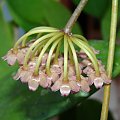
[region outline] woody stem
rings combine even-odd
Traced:
[[[80,14],[88,1],[89,0],[81,0],[78,5],[77,7],[70,18],[65,27],[64,30],[65,33],[70,33],[73,26],[77,20]]]

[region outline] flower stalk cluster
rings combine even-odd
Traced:
[[[7,61],[9,65],[14,65],[16,61],[19,63],[19,68],[17,73],[14,77],[15,81],[20,79],[22,83],[28,83],[28,85],[29,89],[34,91],[40,86],[44,88],[49,88],[53,91],[58,91],[59,89],[62,96],[67,96],[71,93],[76,93],[80,91],[89,92],[90,90],[90,86],[94,84],[96,88],[100,88],[102,87],[104,83],[108,84],[112,81],[108,79],[104,67],[104,65],[102,65],[101,61],[96,59],[96,54],[100,53],[97,51],[89,45],[87,41],[83,36],[64,32],[64,30],[59,30],[55,28],[49,27],[36,27],[28,32],[19,39],[11,50],[8,51],[7,55],[2,58]]]

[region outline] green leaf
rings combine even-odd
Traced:
[[[97,56],[98,59],[102,60],[103,64],[106,65],[107,63],[108,49],[108,42],[99,40],[100,41],[96,40],[98,41],[95,40],[94,41],[90,41],[90,44],[95,48],[99,50],[100,50],[100,54],[98,55]],[[120,56],[120,45],[116,45],[115,53],[114,60],[113,76],[114,77],[115,77],[120,74],[120,61],[118,56]]]
[[[112,7],[111,9],[112,2],[108,3],[108,6],[106,11],[104,15],[101,20],[101,30],[102,36],[104,40],[109,40],[110,32],[111,16],[111,11]],[[120,6],[118,6],[118,25],[119,25],[120,19],[120,11],[119,13],[120,9]],[[119,26],[117,28],[117,37],[119,37]],[[120,0],[119,1],[120,3]]]
[[[104,40],[109,40],[110,33],[110,29],[111,15],[111,7],[109,4],[108,7],[106,11],[104,16],[102,17],[101,22],[101,30],[102,36]]]
[[[6,51],[10,49],[10,48],[13,44],[13,42],[12,37],[13,37],[11,33],[9,24],[4,20],[2,11],[1,6],[0,4],[0,46],[1,44],[0,51],[0,57],[4,55],[6,52]]]
[[[102,107],[102,103],[98,101],[94,100],[85,100],[87,101],[83,102],[84,103],[79,106],[79,108],[78,106],[76,110],[77,114],[76,113],[77,119],[75,120],[79,120],[80,116],[85,120],[100,120],[101,109]],[[113,120],[113,117],[110,111],[108,113],[108,120]]]
[[[8,23],[4,20],[2,11],[1,4],[0,5],[0,78],[6,74],[10,69],[8,69],[8,65],[3,61],[1,57],[3,57],[10,48],[12,47],[13,43],[13,37],[9,23]]]
[[[78,106],[75,107],[67,111],[61,115],[60,116],[60,120],[67,120],[65,119],[74,120],[72,119],[77,120],[100,120],[100,116],[101,112],[102,103],[96,100],[90,99],[83,102],[83,103]],[[109,110],[108,116],[108,120],[113,120],[113,117],[111,111]]]
[[[0,91],[3,94],[0,94],[0,107],[1,105],[2,109],[0,109],[0,119],[4,120],[8,120],[9,117],[9,120],[24,120],[28,119],[33,120],[44,120],[61,112],[67,109],[77,103],[76,99],[81,100],[85,98],[87,94],[81,93],[73,97],[72,94],[69,98],[67,97],[61,97],[59,93],[50,92],[49,90],[44,90],[39,88],[36,92],[33,92],[29,91],[26,85],[19,82],[16,82],[11,79],[10,74],[9,74],[0,81],[1,86]],[[80,96],[82,97],[79,97]]]
[[[69,10],[66,8],[60,3],[54,0],[15,0],[17,1],[10,0],[5,1],[7,2],[9,9],[15,21],[26,30],[28,30],[32,28],[37,26],[44,25],[56,27],[62,29],[63,29],[71,15]],[[80,27],[77,25],[75,25],[74,30],[75,32],[80,33],[81,33]]]
[[[80,93],[73,95],[68,96],[70,97],[61,97],[59,93],[60,92],[52,92],[49,90],[47,90],[40,88],[35,92],[33,92],[29,91],[27,85],[25,84],[23,84],[18,81],[14,81],[11,77],[12,71],[11,71],[4,77],[0,78],[0,86],[1,84],[0,91],[0,101],[0,107],[3,109],[0,109],[0,119],[3,120],[45,120],[66,110],[67,110],[72,107],[78,103],[82,103],[83,101],[84,100],[92,94],[96,92],[96,89],[92,88],[92,90],[90,93],[78,92]],[[107,58],[108,44],[104,41],[99,41],[93,40],[95,41],[90,41],[90,44],[101,51],[101,52],[97,57],[101,59],[102,60],[104,64],[106,64]],[[120,46],[117,45],[116,48],[114,66],[114,70],[113,75],[114,77],[120,74],[120,62],[119,58],[120,54]]]
[[[89,0],[86,6],[85,7],[84,11],[89,14],[96,17],[100,17],[98,18],[102,17],[106,9],[107,3],[108,5],[108,0]],[[80,0],[73,0],[73,2],[77,5],[78,4]]]

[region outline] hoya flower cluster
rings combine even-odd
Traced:
[[[89,45],[87,41],[83,36],[74,34],[68,34],[63,31],[64,30],[59,30],[55,28],[47,27],[38,27],[31,30],[19,39],[11,50],[8,51],[7,55],[3,57],[4,61],[5,59],[9,65],[14,65],[16,61],[19,63],[19,68],[16,75],[14,77],[15,80],[21,80],[21,82],[29,84],[28,85],[29,89],[34,91],[40,86],[44,88],[49,88],[53,91],[58,91],[59,89],[62,96],[67,96],[71,93],[76,93],[80,91],[89,92],[90,90],[90,86],[94,84],[96,88],[100,88],[102,87],[104,83],[108,84],[112,81],[108,79],[104,67],[101,62],[101,61],[97,59],[95,54],[99,54],[100,53],[90,46]]]

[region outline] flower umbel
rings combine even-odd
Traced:
[[[97,51],[89,45],[87,41],[83,36],[70,33],[65,33],[64,30],[59,30],[55,28],[49,27],[38,27],[33,29],[28,32],[18,40],[12,49],[8,51],[7,55],[6,55],[2,58],[10,65],[14,65],[16,61],[17,61],[20,67],[17,73],[14,77],[15,81],[16,80],[20,79],[22,83],[28,83],[29,89],[33,91],[35,91],[40,85],[44,88],[51,88],[52,91],[56,91],[60,90],[61,95],[63,96],[67,96],[71,93],[76,93],[80,91],[89,92],[90,90],[90,86],[94,84],[96,88],[101,88],[105,82],[105,84],[107,84],[111,83],[111,80],[109,80],[106,74],[104,67],[101,62],[101,61],[96,59],[96,54],[100,53]],[[80,49],[76,49],[75,47],[76,46]]]

